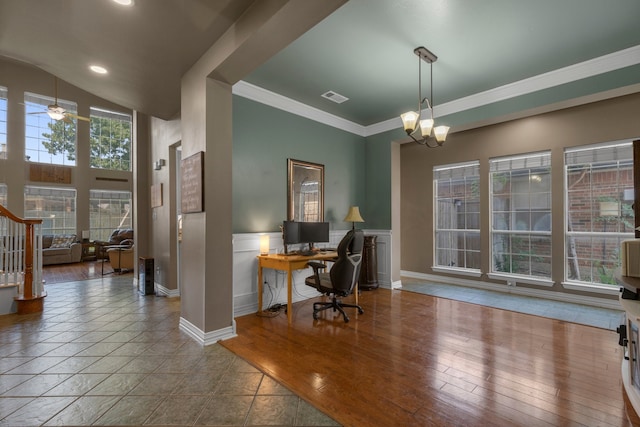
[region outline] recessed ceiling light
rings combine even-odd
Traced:
[[[98,74],[107,74],[107,69],[101,66],[97,65],[90,65],[90,70]]]
[[[133,6],[134,2],[134,0],[112,0],[115,2],[121,5],[128,6]]]

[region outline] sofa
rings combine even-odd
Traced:
[[[77,241],[76,235],[42,235],[42,253],[43,265],[48,265],[80,262],[82,255],[82,244]]]

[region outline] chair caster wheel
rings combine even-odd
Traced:
[[[350,319],[347,317],[345,317],[344,320],[345,323],[348,323]]]
[[[361,314],[365,313],[364,312],[362,309],[358,309],[358,313]]]
[[[315,313],[313,315],[313,319],[316,320],[318,320],[319,316]]]

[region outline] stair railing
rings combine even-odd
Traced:
[[[36,313],[43,311],[43,300],[46,295],[42,279],[42,219],[23,219],[16,216],[0,204],[0,285],[18,285],[18,294],[15,298],[18,314]]]

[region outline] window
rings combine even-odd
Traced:
[[[0,184],[0,205],[7,207],[7,188],[6,184]]]
[[[434,267],[459,268],[480,271],[480,224],[479,181],[479,161],[463,164],[434,167],[434,194],[435,198],[434,209],[435,232]]]
[[[90,240],[97,240],[108,241],[113,230],[119,228],[132,228],[131,205],[131,192],[92,190],[90,192]]]
[[[490,159],[491,241],[492,274],[501,275],[517,275],[521,281],[548,285],[551,278],[551,184],[550,153],[546,152],[527,155]]]
[[[76,189],[53,188],[26,186],[24,192],[24,216],[27,218],[39,218],[43,219],[42,228],[42,234],[76,234]]]
[[[633,167],[633,150],[631,142],[585,146],[565,150],[566,225],[565,244],[565,280],[576,283],[617,286],[614,277],[614,270],[620,266],[619,252],[622,240],[634,238],[634,215],[632,207],[634,200]]]
[[[25,157],[32,162],[74,166],[76,162],[76,119],[53,120],[46,114],[47,106],[56,102],[54,99],[40,95],[25,92]],[[75,103],[57,99],[57,104],[68,112],[75,114],[77,108]]]
[[[8,103],[7,94],[7,89],[3,87],[0,87],[0,159],[7,159],[7,107]]]
[[[91,167],[96,168],[124,171],[131,171],[131,143],[132,129],[131,131],[132,117],[129,115],[100,109],[91,106],[90,113],[90,122],[91,132],[90,137],[91,157],[90,161]]]

